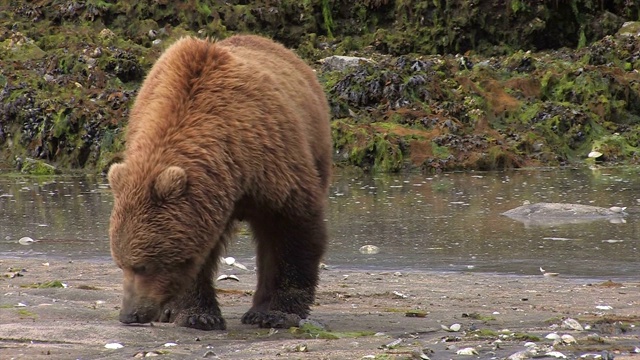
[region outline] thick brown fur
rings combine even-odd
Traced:
[[[110,225],[111,256],[124,273],[124,293],[120,319],[123,323],[144,323],[152,321],[174,321],[179,325],[208,330],[226,328],[211,281],[221,254],[238,220],[247,220],[251,225],[257,245],[258,284],[251,309],[242,317],[242,322],[267,327],[281,325],[288,313],[304,318],[308,315],[318,281],[318,266],[326,245],[325,205],[331,171],[331,145],[327,101],[313,71],[293,53],[282,46],[262,37],[243,35],[216,42],[185,37],[167,49],[151,70],[141,88],[130,115],[123,162],[110,167],[109,179],[115,198]]]

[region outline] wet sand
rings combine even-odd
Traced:
[[[167,359],[198,358],[241,359],[417,359],[423,354],[432,359],[502,359],[524,349],[527,341],[535,343],[540,354],[554,349],[571,359],[587,354],[613,356],[617,359],[640,359],[640,348],[640,282],[609,282],[539,276],[520,277],[494,274],[464,273],[406,273],[323,270],[316,303],[310,317],[326,329],[321,331],[319,326],[302,329],[263,329],[240,324],[240,316],[249,308],[256,279],[255,273],[225,266],[221,267],[221,273],[237,274],[239,282],[229,280],[218,282],[219,298],[228,327],[226,331],[202,331],[177,327],[172,324],[156,324],[140,326],[123,326],[116,320],[121,299],[120,271],[110,262],[51,260],[44,258],[20,259],[6,258],[0,260],[3,275],[0,279],[0,359],[117,359],[157,355]],[[577,343],[554,345],[544,336],[553,332],[572,335]],[[574,319],[587,329],[580,331],[561,325],[566,318]],[[67,288],[34,288],[29,286],[55,281],[65,284]],[[472,348],[478,355],[457,355],[458,350]],[[460,331],[448,332],[441,327],[461,324]],[[123,348],[112,350],[104,347],[109,343],[119,343]]]

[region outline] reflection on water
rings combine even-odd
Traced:
[[[325,262],[335,268],[353,268],[378,270],[462,271],[496,272],[523,275],[540,275],[539,268],[569,276],[622,279],[636,276],[640,271],[637,200],[640,196],[640,180],[634,167],[593,170],[526,170],[510,172],[457,173],[428,176],[417,174],[398,176],[353,176],[343,172],[336,174],[330,194],[328,218],[331,242]],[[113,198],[103,179],[60,177],[47,181],[36,178],[0,177],[0,257],[15,256],[54,256],[72,259],[83,258],[109,260],[107,228]],[[549,222],[525,224],[501,215],[505,211],[520,205],[525,201],[576,203],[606,207],[613,206],[628,206],[626,222],[612,223],[605,220],[564,224]],[[250,239],[243,235],[229,247],[229,253],[246,264],[254,254]],[[366,244],[376,245],[382,250],[374,255],[361,255],[357,249]],[[25,235],[40,241],[28,246],[19,245],[17,241]]]

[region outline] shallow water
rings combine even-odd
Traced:
[[[640,179],[636,168],[608,168],[596,170],[525,170],[508,172],[456,173],[428,176],[419,174],[390,176],[358,176],[343,172],[336,174],[330,193],[328,219],[331,241],[325,261],[330,267],[342,269],[369,269],[373,271],[454,271],[493,272],[520,275],[540,275],[540,268],[566,276],[597,279],[630,279],[640,274],[640,256],[639,220]],[[103,178],[80,177],[32,178],[0,175],[0,257],[38,256],[62,259],[93,259],[110,263],[107,228],[113,198]],[[549,221],[539,225],[524,224],[501,215],[502,212],[521,205],[524,200],[535,202],[556,202],[577,203],[607,207],[615,205],[628,207],[624,223],[612,223],[606,220],[569,224],[555,224]],[[250,267],[253,263],[253,248],[249,236],[240,236],[229,248],[229,254]],[[358,251],[362,245],[376,245],[381,249],[377,255],[363,255]],[[38,241],[29,245],[19,245],[18,240],[26,235]]]

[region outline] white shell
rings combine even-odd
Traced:
[[[506,359],[509,360],[520,360],[529,359],[531,354],[530,350],[523,350],[512,354]]]
[[[574,330],[583,331],[584,329],[581,324],[577,321],[571,318],[568,318],[563,321],[563,325]]]
[[[588,155],[589,158],[597,158],[603,155],[603,154],[597,151],[591,151]]]
[[[216,281],[229,280],[234,280],[239,282],[240,280],[237,276],[233,275],[229,275],[223,274],[219,276],[218,276],[216,280]]]
[[[167,347],[172,347],[177,346],[177,343],[169,342],[167,343],[166,343],[162,346]]]
[[[600,305],[596,306],[597,309],[602,310],[612,310],[613,308],[612,306],[608,305]]]
[[[18,242],[19,244],[24,245],[29,245],[34,242],[36,241],[29,237],[23,237],[18,240]]]
[[[568,357],[566,356],[560,352],[556,351],[551,351],[544,354],[547,356],[549,356],[562,359],[566,359]]]
[[[561,336],[562,341],[566,344],[576,343],[576,339],[571,335],[567,334]]]
[[[365,245],[359,248],[359,252],[363,254],[375,254],[379,253],[380,250],[379,247],[378,247],[374,245]]]
[[[551,333],[545,336],[546,339],[553,340],[557,340],[561,338],[561,336],[554,332],[555,333]]]
[[[404,299],[408,298],[408,295],[402,293],[397,291],[393,291],[393,295],[398,298]]]
[[[221,257],[221,262],[225,263],[227,265],[233,265],[236,261],[234,257]]]
[[[451,332],[455,332],[460,331],[461,327],[461,325],[457,323],[455,323],[450,326],[449,327],[445,325],[441,325],[441,328],[446,331]]]
[[[239,268],[243,270],[247,270],[248,272],[248,268],[244,265],[236,261],[237,260],[233,257],[221,257],[220,259],[221,263],[225,264],[226,265],[233,266]]]
[[[122,344],[118,343],[107,343],[104,347],[108,349],[120,349],[124,347]]]
[[[248,268],[244,265],[236,261],[233,265],[234,266],[240,269],[248,271]]]
[[[473,348],[469,347],[468,348],[464,348],[457,351],[456,352],[457,355],[478,355],[478,351]]]

